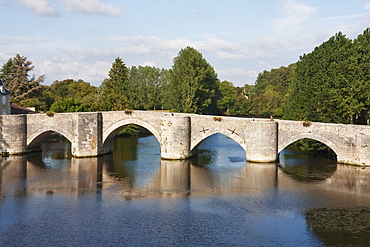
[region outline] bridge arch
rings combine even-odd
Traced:
[[[278,154],[288,146],[293,143],[301,139],[305,139],[306,138],[318,141],[324,144],[333,150],[334,152],[337,156],[340,155],[340,151],[338,147],[338,146],[328,139],[320,135],[318,135],[310,133],[301,133],[301,134],[293,136],[286,140],[279,143],[278,148]]]
[[[246,148],[245,141],[236,134],[222,128],[215,128],[209,130],[205,133],[202,132],[193,138],[192,137],[191,147],[191,151],[192,151],[198,146],[199,146],[202,141],[211,136],[219,133],[224,135],[234,140],[235,141],[246,151]]]
[[[160,144],[161,142],[161,136],[159,131],[154,127],[150,124],[144,121],[137,119],[124,119],[113,124],[103,131],[103,139],[102,141],[103,147],[111,148],[113,147],[106,147],[112,144],[115,135],[121,127],[126,126],[124,125],[134,124],[147,129],[148,130],[156,137]]]
[[[66,138],[72,143],[73,143],[72,138],[72,134],[56,125],[44,125],[29,135],[27,139],[27,147],[31,147],[31,148],[36,146],[44,139],[53,132],[56,132],[63,135]]]

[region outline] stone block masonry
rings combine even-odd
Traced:
[[[338,162],[363,166],[370,166],[370,126],[321,123],[306,123],[295,121],[241,118],[189,114],[142,111],[119,112],[61,113],[51,117],[44,114],[20,115],[0,115],[0,153],[21,154],[39,146],[44,138],[53,132],[57,132],[65,136],[71,143],[72,155],[76,157],[93,157],[109,152],[113,149],[113,138],[123,126],[130,124],[138,125],[147,129],[156,137],[160,144],[161,150],[161,158],[166,159],[186,159],[196,152],[198,146],[203,140],[216,133],[221,133],[233,139],[245,150],[248,161],[259,162],[275,162],[279,152],[295,141],[304,138],[310,138],[324,143],[336,153]]]

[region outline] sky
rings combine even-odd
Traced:
[[[353,40],[370,26],[370,0],[201,0],[13,0],[0,0],[0,66],[17,54],[27,57],[34,67],[33,74],[37,77],[41,75],[47,76],[43,84],[48,85],[57,80],[74,79],[81,79],[98,87],[106,77],[116,57],[120,57],[128,67],[135,66],[154,66],[160,68],[170,69],[180,50],[189,46],[197,49],[215,70],[220,80],[232,81],[236,87],[255,83],[258,73],[294,63],[298,61],[301,55],[312,52],[315,47],[321,44],[340,31]]]

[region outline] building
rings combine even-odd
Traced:
[[[1,79],[0,80],[0,90],[1,98],[0,111],[1,115],[16,114],[30,114],[35,113],[35,109],[33,108],[26,108],[11,102],[10,100],[11,94],[6,88],[3,83]]]
[[[10,98],[11,94],[5,87],[1,79],[0,80],[0,90],[1,98],[0,111],[1,115],[4,115],[11,114],[11,109]]]

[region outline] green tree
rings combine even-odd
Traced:
[[[173,96],[172,97],[171,82],[171,70],[167,69],[161,69],[160,74],[160,79],[161,83],[160,88],[160,105],[162,110],[164,109],[169,110],[173,108],[172,105],[172,100],[171,100]]]
[[[325,122],[343,123],[347,123],[351,122],[355,115],[360,114],[363,109],[363,105],[357,97],[358,85],[354,86],[356,75],[359,71],[359,67],[355,64],[353,42],[340,32],[319,46],[311,53],[302,55],[297,63],[297,68],[289,89],[289,99],[287,105],[286,118],[297,120],[305,120]]]
[[[354,45],[355,55],[354,62],[356,70],[352,73],[353,77],[352,84],[351,88],[348,90],[350,94],[352,101],[357,100],[355,110],[353,111],[352,120],[353,123],[362,124],[367,124],[369,116],[370,106],[370,28],[368,28],[354,40]]]
[[[162,106],[161,99],[161,92],[160,94],[161,86],[161,70],[157,68],[153,67],[145,66],[134,66],[129,69],[128,84],[130,85],[134,85],[133,89],[133,93],[135,100],[133,103],[133,109],[143,109],[147,110],[152,109],[157,109]]]
[[[218,108],[222,114],[230,115],[230,109],[233,107],[237,100],[237,95],[232,82],[226,81],[221,81],[219,87],[220,94],[220,98],[218,101]]]
[[[10,57],[7,62],[3,64],[2,68],[0,70],[0,79],[4,82],[2,83],[6,83],[6,80],[8,76],[11,72],[11,68],[13,63],[13,61]]]
[[[82,80],[77,81],[72,79],[67,79],[62,81],[54,81],[48,89],[49,94],[48,96],[53,98],[59,109],[54,112],[60,112],[64,109],[68,109],[67,112],[80,111],[96,111],[100,110],[100,105],[98,101],[97,92],[97,88],[89,83]],[[73,105],[74,107],[70,107],[67,105]],[[54,104],[53,108],[57,107]],[[75,107],[77,104],[80,107]],[[66,105],[62,107],[62,105]]]
[[[18,54],[10,61],[7,62],[3,67],[2,72],[6,74],[5,85],[12,94],[12,101],[20,102],[27,99],[40,97],[42,93],[43,87],[40,83],[44,81],[45,76],[43,75],[36,79],[33,75],[29,80],[29,74],[34,68],[31,61],[27,61],[27,58]],[[11,65],[9,69],[10,63]]]
[[[129,84],[127,79],[128,77],[128,70],[125,64],[121,58],[117,57],[114,62],[108,74],[109,78],[105,79],[102,83],[99,89],[99,94],[102,105],[103,110],[117,110],[132,109],[135,100],[134,95],[134,86]]]
[[[273,69],[269,71],[264,71],[258,74],[253,90],[254,95],[255,96],[251,97],[252,103],[252,107],[251,114],[253,115],[266,117],[270,115],[279,116],[283,116],[283,109],[285,104],[288,91],[288,86],[291,76],[295,70],[295,64],[292,64],[287,67],[282,66],[278,69]]]
[[[171,72],[171,77],[169,85],[169,91],[171,106],[172,110],[179,112],[195,113],[200,114],[210,114],[217,113],[218,87],[219,81],[216,72],[197,50],[191,47],[186,47],[179,52],[178,56],[174,58],[174,63]]]
[[[249,85],[245,85],[242,87],[234,87],[235,95],[236,95],[236,99],[235,103],[231,106],[230,111],[230,115],[241,116],[249,116],[252,108],[251,93],[253,87]]]

